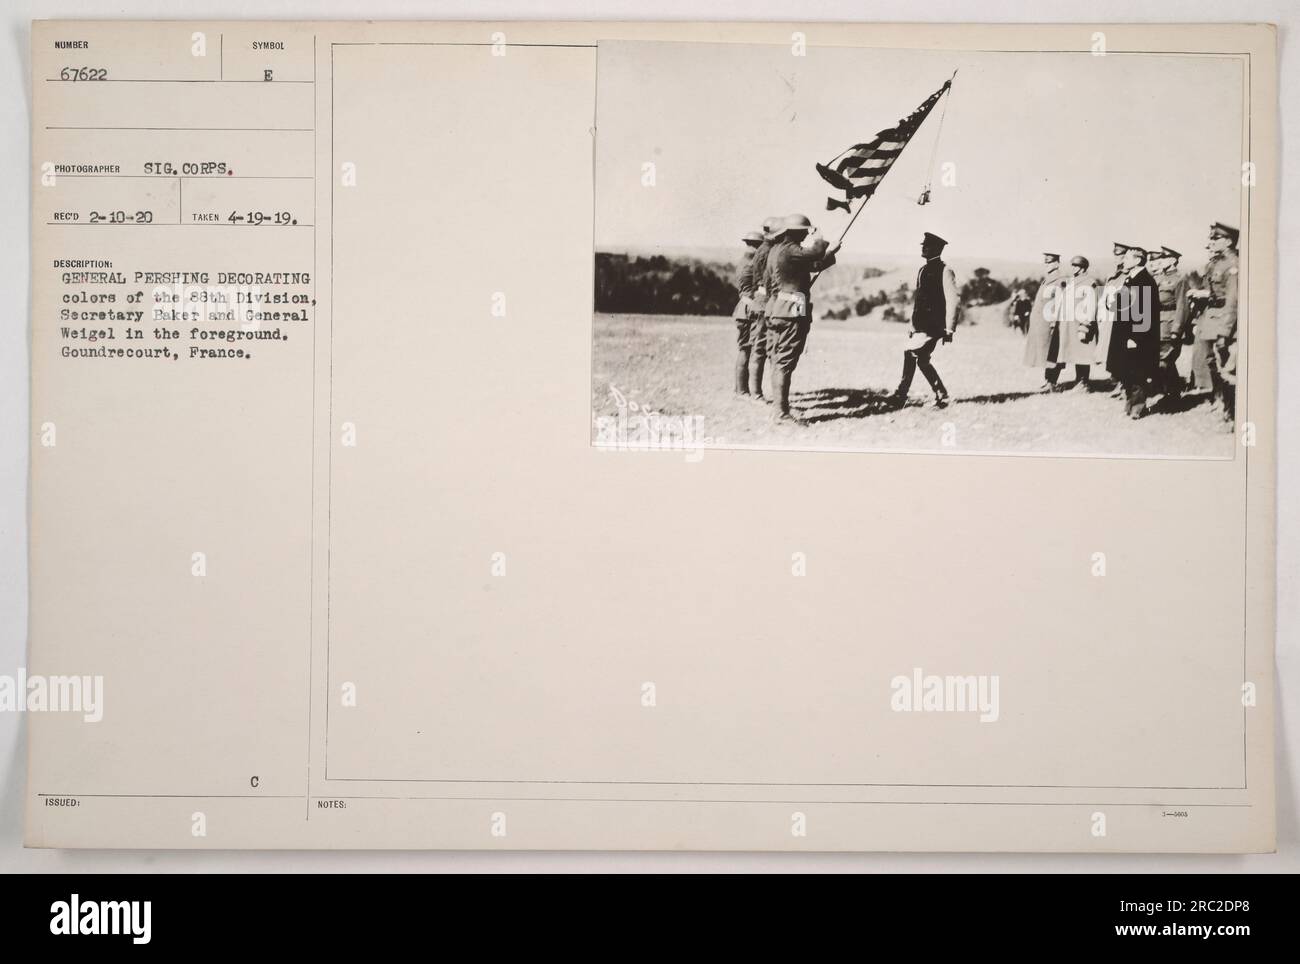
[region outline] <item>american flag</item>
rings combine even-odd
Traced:
[[[892,128],[881,131],[871,141],[853,145],[826,165],[816,164],[817,171],[825,180],[844,193],[844,200],[828,197],[826,206],[827,210],[841,209],[847,211],[851,210],[850,202],[857,198],[869,198],[940,98],[951,86],[951,78],[915,110]]]

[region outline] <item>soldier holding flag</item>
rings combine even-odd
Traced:
[[[802,242],[817,231],[806,216],[796,213],[784,219],[776,236],[777,240],[768,257],[763,285],[768,293],[767,336],[767,353],[773,365],[773,390],[777,407],[776,418],[780,421],[800,421],[791,414],[789,400],[791,377],[805,346],[811,320],[810,290],[813,276],[834,264],[838,246],[831,248],[825,239],[815,238],[809,247],[803,247]]]

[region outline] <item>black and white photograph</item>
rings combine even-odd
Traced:
[[[1109,51],[1100,32],[1090,48],[1067,52],[808,49],[797,34],[783,45],[602,42],[598,68],[592,440],[600,448],[742,448],[1163,457],[1232,459],[1239,422],[1236,391],[1248,323],[1238,281],[1248,258],[1244,198],[1255,171],[1246,157],[1246,63],[1243,57]]]

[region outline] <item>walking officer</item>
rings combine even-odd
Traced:
[[[915,371],[919,368],[935,394],[934,407],[943,409],[948,403],[949,395],[930,359],[939,341],[950,342],[955,327],[958,298],[954,272],[940,258],[947,243],[945,239],[925,231],[921,245],[921,254],[927,260],[917,275],[912,316],[901,379],[892,399],[895,406],[904,406]]]

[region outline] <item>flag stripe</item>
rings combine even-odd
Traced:
[[[834,165],[834,171],[850,184],[845,192],[848,198],[870,197],[941,96],[949,86],[945,84],[918,107],[914,112],[903,119],[893,128],[880,131],[871,141],[853,145]],[[827,173],[826,178],[835,183]]]

